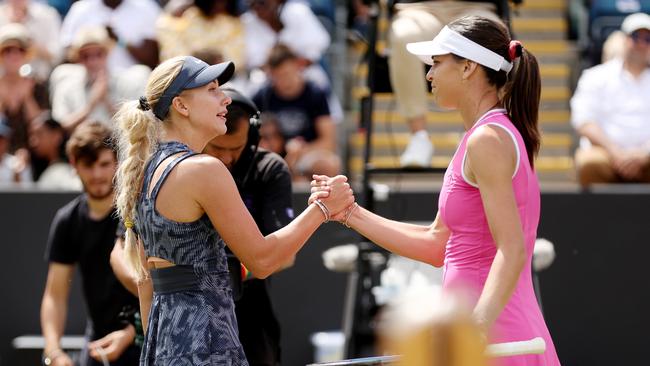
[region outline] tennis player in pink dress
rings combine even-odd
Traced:
[[[541,88],[539,69],[536,58],[517,41],[513,40],[503,25],[482,17],[468,15],[449,24],[431,41],[408,44],[407,49],[432,67],[427,74],[436,103],[440,107],[459,111],[466,131],[445,175],[443,187],[440,194],[438,215],[430,226],[413,225],[383,218],[354,204],[334,218],[396,254],[444,267],[443,289],[447,292],[461,292],[468,296],[473,306],[473,318],[487,336],[490,343],[522,341],[540,337],[546,342],[546,350],[541,354],[494,358],[494,364],[501,366],[554,366],[560,364],[552,341],[534,294],[531,275],[531,264],[540,212],[540,192],[533,162],[541,144],[537,121]],[[312,197],[327,194],[329,177],[315,175],[312,184]]]

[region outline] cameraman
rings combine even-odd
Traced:
[[[231,172],[243,200],[264,236],[288,224],[293,219],[291,178],[287,164],[279,155],[258,147],[259,139],[259,113],[257,107],[252,101],[233,89],[222,89],[233,101],[228,107],[227,122],[227,134],[212,139],[203,151],[221,160]],[[230,265],[234,283],[233,286],[240,340],[251,366],[280,364],[280,328],[272,307],[269,291],[270,280],[248,279],[244,270],[238,273],[239,261],[231,255],[235,265]],[[292,259],[284,268],[294,264]]]

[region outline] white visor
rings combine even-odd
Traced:
[[[432,56],[445,55],[450,53],[470,60],[496,71],[502,70],[507,73],[512,69],[513,65],[498,54],[476,43],[445,26],[432,41],[409,43],[405,46],[409,52],[417,56],[426,64],[432,65]]]

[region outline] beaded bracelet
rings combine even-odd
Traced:
[[[325,217],[325,223],[329,222],[330,218],[330,214],[329,210],[325,204],[319,199],[317,199],[314,201],[321,210],[322,212]]]
[[[350,228],[348,221],[352,215],[353,213],[359,206],[355,201],[351,206],[353,207],[349,208],[344,221],[342,222],[341,223],[348,228]]]

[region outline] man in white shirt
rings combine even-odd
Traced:
[[[79,0],[73,4],[63,23],[61,33],[61,42],[64,47],[69,47],[74,39],[77,32],[84,27],[101,25],[107,27],[109,34],[116,44],[109,56],[108,64],[111,71],[118,71],[136,64],[143,64],[153,68],[158,64],[158,45],[156,39],[155,24],[161,8],[152,0]]]
[[[575,154],[575,159],[580,185],[587,186],[593,183],[630,182],[650,182],[650,15],[638,13],[626,17],[620,29],[626,34],[623,56],[586,70],[581,76],[575,93],[571,100],[572,123],[581,138],[581,143]]]
[[[50,91],[52,103],[52,116],[70,133],[80,124],[87,120],[94,120],[110,126],[113,115],[116,111],[119,103],[123,101],[137,99],[143,92],[150,70],[146,65],[134,65],[119,72],[108,69],[108,56],[111,49],[116,47],[110,39],[106,28],[99,26],[80,29],[71,45],[70,56],[77,64],[64,64],[57,67],[52,73],[50,80]]]

